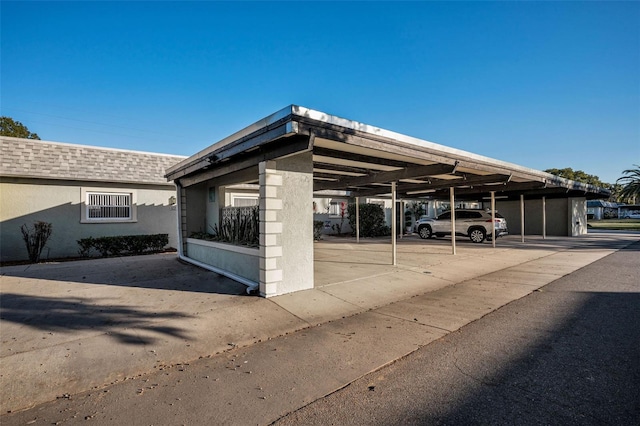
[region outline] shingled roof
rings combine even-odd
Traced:
[[[187,157],[145,152],[80,145],[0,136],[0,176],[9,177],[37,178],[67,180],[152,184],[169,184],[164,177],[167,168],[185,159]]]

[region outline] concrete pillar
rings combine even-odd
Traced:
[[[568,224],[569,236],[575,236],[582,235],[587,233],[587,220],[586,197],[572,197],[568,199]]]
[[[491,191],[491,219],[492,223],[491,225],[491,229],[492,247],[495,248],[496,246],[495,224],[495,191]]]
[[[522,193],[520,196],[520,215],[521,235],[521,242],[525,243],[525,211],[524,196]]]
[[[542,235],[543,239],[546,239],[546,198],[544,195],[542,198]]]
[[[392,216],[391,220],[392,254],[392,265],[397,266],[396,251],[396,219],[397,215],[396,196],[396,182],[392,182],[392,212],[391,216]]]
[[[260,294],[265,297],[269,297],[306,289],[313,288],[313,215],[310,209],[313,189],[313,170],[311,152],[273,161],[261,162],[259,166],[260,204],[259,218],[260,222]]]
[[[405,211],[404,201],[402,200],[400,200],[400,215],[399,219],[400,225],[400,239],[403,239],[405,225],[404,224],[404,209]]]
[[[356,205],[355,204],[356,222],[355,220],[356,226],[356,243],[359,243],[360,236],[359,227],[359,197],[355,197],[355,201]]]
[[[450,203],[451,209],[450,207],[451,215],[451,240],[452,254],[456,256],[456,246],[455,223],[455,200],[454,187],[450,187]]]
[[[185,188],[183,188],[179,181],[176,181],[177,195],[177,205],[178,215],[177,219],[178,233],[179,246],[178,247],[179,254],[187,257],[187,239],[188,235],[187,230],[187,213],[186,211],[187,197]]]

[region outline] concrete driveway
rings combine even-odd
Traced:
[[[1,347],[2,373],[0,379],[0,402],[2,412],[22,408],[68,394],[114,382],[159,368],[163,365],[185,361],[227,350],[236,345],[244,345],[301,327],[301,322],[274,307],[274,303],[255,297],[243,296],[245,286],[211,272],[179,262],[174,254],[155,255],[91,260],[1,268]]]
[[[577,238],[531,239],[523,246],[516,237],[499,240],[500,244],[495,250],[490,245],[459,244],[457,256],[452,256],[447,241],[426,242],[406,237],[398,246],[398,267],[391,266],[388,242],[373,240],[358,245],[348,238],[317,243],[315,251],[315,289],[268,299],[244,296],[244,286],[211,272],[179,262],[174,254],[169,254],[7,267],[0,269],[1,344],[0,412],[19,410],[44,402],[142,375],[174,365],[256,343],[299,330],[377,308],[388,309],[393,316],[413,315],[412,298],[421,296],[428,309],[424,320],[444,331],[451,331],[639,239],[639,234],[601,234]],[[455,316],[450,315],[453,308],[461,312]]]

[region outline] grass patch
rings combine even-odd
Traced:
[[[588,221],[588,226],[593,229],[599,229],[622,230],[629,230],[640,231],[640,219],[604,219],[606,220],[594,221]]]

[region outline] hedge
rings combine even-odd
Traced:
[[[359,215],[360,237],[372,237],[387,236],[391,234],[391,230],[385,223],[385,212],[382,206],[376,204],[362,203],[359,206]],[[351,203],[348,206],[348,220],[352,230],[352,234],[355,235],[356,230],[355,217],[356,219],[355,208],[355,204]]]
[[[135,235],[119,236],[91,237],[77,240],[80,255],[88,257],[92,251],[97,251],[102,257],[111,256],[116,256],[128,254],[141,254],[147,252],[158,252],[163,250],[168,243],[168,234],[154,234],[152,235]]]

